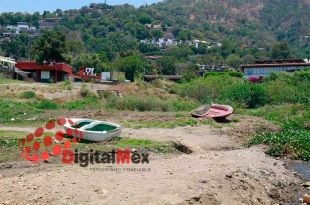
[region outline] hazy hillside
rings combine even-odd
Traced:
[[[222,37],[233,36],[243,40],[243,43],[256,45],[264,47],[270,45],[270,40],[285,40],[292,44],[305,48],[307,41],[304,37],[310,35],[310,0],[218,0],[167,0],[163,2],[153,5],[151,9],[159,16],[164,16],[166,20],[170,20],[172,25],[179,25],[193,29],[197,29],[197,36],[221,39]],[[204,27],[205,23],[209,24]],[[206,27],[208,28],[203,30]]]
[[[143,53],[159,51],[159,48],[141,45],[140,41],[146,39],[157,39],[161,37],[175,37],[177,41],[190,41],[197,39],[209,42],[221,42],[228,39],[233,43],[228,54],[237,53],[241,58],[249,54],[256,58],[268,58],[270,49],[275,42],[280,41],[288,42],[294,57],[309,57],[310,49],[310,0],[165,0],[165,1],[145,7],[136,8],[127,4],[120,6],[111,6],[104,4],[93,4],[80,9],[63,11],[59,9],[54,12],[44,12],[43,16],[38,13],[31,14],[17,13],[4,13],[0,14],[1,33],[7,32],[6,25],[15,25],[21,21],[27,21],[30,25],[40,28],[40,21],[50,18],[58,19],[52,29],[65,33],[69,42],[68,46],[73,57],[81,53],[102,53],[104,59],[111,61],[129,52],[138,51]],[[1,40],[1,50],[6,55],[10,55],[16,58],[28,58],[30,45],[34,38],[27,34],[22,34],[10,40]],[[194,50],[195,54],[206,54],[207,50]],[[236,48],[248,48],[244,51],[236,52]],[[159,28],[150,28],[150,25],[159,25]],[[228,56],[222,55],[224,59]]]

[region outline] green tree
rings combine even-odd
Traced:
[[[105,64],[108,60],[104,53],[100,52],[102,53],[82,53],[79,55],[73,58],[71,62],[72,66],[77,69],[83,67],[90,67],[95,68],[95,72],[99,73],[100,72],[107,66]]]
[[[186,29],[184,30],[180,30],[182,31],[178,32],[176,37],[178,41],[181,40],[183,41],[187,40],[191,40],[192,38],[192,34],[190,30]]]
[[[10,40],[3,40],[1,44],[1,48],[4,52],[6,56],[10,56],[16,59],[17,60],[24,58],[29,58],[29,51],[30,39],[28,34],[23,33],[14,38]]]
[[[230,54],[238,52],[237,51],[237,47],[238,47],[236,43],[234,43],[236,42],[230,39],[224,39],[222,43],[221,50],[221,54],[223,58],[227,58]]]
[[[44,30],[43,32],[38,39],[34,42],[33,46],[33,50],[35,55],[36,61],[39,63],[43,63],[44,60],[49,61],[63,61],[65,60],[64,56],[67,52],[67,49],[65,35],[59,32],[57,32],[49,30]]]
[[[272,46],[271,57],[271,58],[276,59],[286,59],[291,57],[291,53],[288,45],[287,42],[279,42],[281,43],[277,43]]]
[[[153,38],[158,39],[162,37],[163,36],[163,32],[159,29],[154,29],[156,30],[152,30],[151,35],[152,33]]]
[[[75,56],[83,52],[84,50],[82,42],[75,40],[71,40],[66,42],[68,50],[73,56]]]
[[[139,22],[142,24],[149,24],[153,21],[152,20],[150,16],[146,14],[142,14],[139,18]]]
[[[134,78],[135,74],[140,73],[143,71],[145,64],[145,63],[140,56],[136,55],[130,55],[132,56],[128,56],[119,58],[112,63],[111,65],[111,69],[123,72],[125,72],[126,79],[128,79],[132,81],[134,81]]]
[[[157,60],[157,64],[159,65],[161,73],[165,75],[175,75],[176,73],[176,63],[177,61],[175,57],[173,56],[163,56],[163,57]]]
[[[181,45],[183,46],[172,46],[167,49],[164,54],[169,56],[173,56],[178,59],[185,59],[189,56],[193,54],[194,54],[194,53],[190,46],[186,45]]]
[[[141,43],[140,43],[138,47],[139,51],[142,53],[157,52],[161,51],[160,50],[160,47],[156,45]]]
[[[233,68],[237,68],[242,62],[240,57],[238,55],[234,54],[230,54],[225,60],[227,64],[233,67]]]

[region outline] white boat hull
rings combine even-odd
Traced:
[[[80,139],[97,142],[107,141],[114,137],[120,136],[121,134],[121,126],[119,125],[107,122],[88,119],[84,119],[72,118],[73,119],[69,119],[75,124],[73,125],[78,125],[82,123],[83,125],[80,127],[75,128],[71,123],[70,124],[67,118],[66,120],[66,124],[62,127],[64,127],[66,133],[68,133],[67,130],[70,129],[70,133],[72,133],[72,137],[74,137],[78,140]],[[110,126],[115,127],[115,129],[108,131],[96,131],[86,130],[92,128],[97,125],[101,125],[101,124]],[[73,130],[78,130],[78,133],[77,133]]]

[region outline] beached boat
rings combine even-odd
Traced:
[[[101,121],[89,119],[85,119],[69,118],[71,119],[66,119],[66,122],[64,126],[65,131],[67,134],[69,129],[69,133],[72,133],[72,136],[77,138],[81,138],[84,140],[93,141],[97,142],[110,140],[113,137],[120,136],[121,132],[121,126],[119,125],[108,122]],[[80,132],[74,132],[74,130],[78,130]]]
[[[230,106],[226,105],[212,104],[211,106],[209,105],[203,105],[192,111],[190,113],[193,117],[202,118],[202,117],[211,118],[225,118],[231,114],[233,113],[233,108]]]
[[[205,116],[205,114],[206,116],[209,109],[210,109],[210,105],[203,105],[199,107],[190,112],[190,113],[193,117],[200,118]]]
[[[233,108],[230,106],[226,105],[212,104],[212,106],[210,108],[207,112],[205,116],[205,117],[210,118],[225,118],[233,113]]]

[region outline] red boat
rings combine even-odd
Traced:
[[[230,106],[226,105],[212,104],[212,106],[204,105],[194,110],[190,113],[193,117],[197,117],[216,118],[225,118],[233,113],[233,108]]]
[[[231,106],[225,105],[213,104],[206,114],[205,117],[210,118],[225,118],[233,113],[233,108]]]

